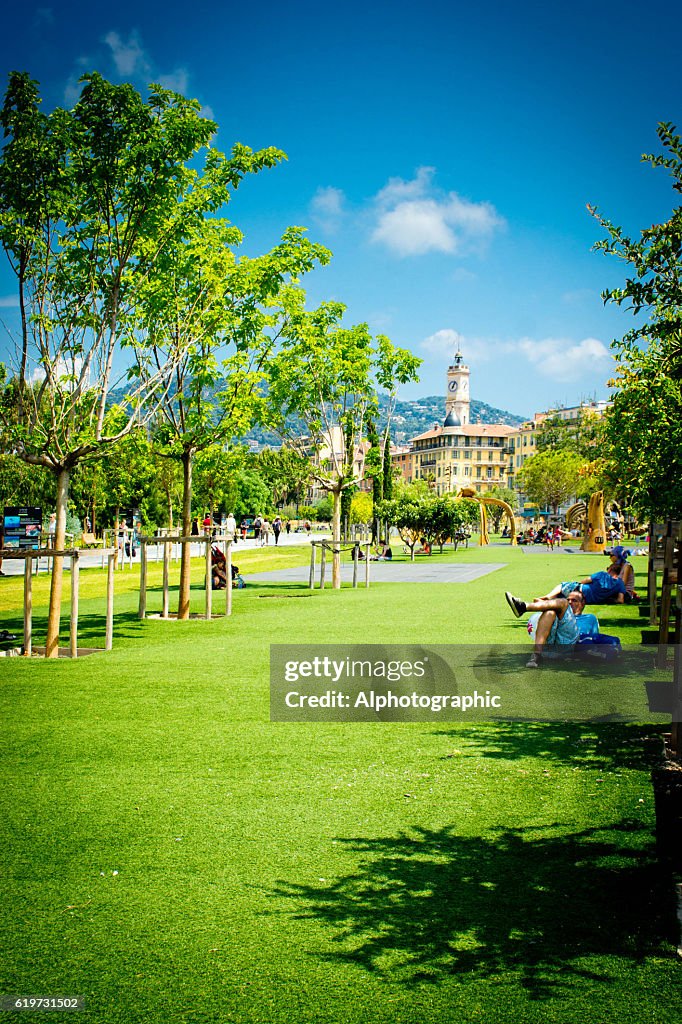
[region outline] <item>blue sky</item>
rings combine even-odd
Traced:
[[[289,155],[286,164],[242,184],[228,215],[246,233],[245,251],[253,255],[274,245],[288,224],[301,224],[334,252],[333,262],[306,280],[311,305],[332,297],[347,304],[349,322],[363,321],[424,358],[421,382],[402,391],[405,398],[444,392],[445,368],[458,343],[472,369],[472,396],[522,415],[585,397],[605,398],[613,365],[608,345],[630,327],[630,315],[603,306],[600,291],[623,280],[618,262],[590,250],[602,231],[585,209],[590,202],[633,233],[669,215],[675,199],[665,172],[641,165],[640,154],[657,149],[656,123],[665,119],[680,125],[682,9],[678,2],[528,3],[343,2],[162,3],[44,3],[6,10],[1,50],[3,73],[24,69],[40,82],[46,108],[75,101],[79,74],[95,69],[114,81],[159,82],[198,99],[218,122],[220,149],[239,141],[256,148],[275,144]],[[16,315],[11,277],[0,269],[0,316],[10,327]],[[0,337],[0,357],[7,352],[6,338]]]

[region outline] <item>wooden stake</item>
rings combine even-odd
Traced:
[[[138,618],[144,620],[146,616],[147,580],[147,544],[143,541],[141,547],[140,572],[140,592],[138,614]]]
[[[77,554],[72,554],[71,559],[71,612],[70,635],[70,654],[72,658],[78,658],[78,638],[79,584],[79,563]]]
[[[114,575],[116,556],[115,554],[111,554],[108,559],[107,576],[107,593],[106,616],[105,650],[112,650],[113,644],[113,619],[114,597]],[[141,601],[143,592],[146,598],[146,558],[145,560],[144,589],[141,589]],[[144,609],[143,614],[139,617],[144,618]]]
[[[28,657],[32,656],[32,564],[33,560],[31,555],[27,555],[25,562],[24,583],[24,655]]]
[[[228,539],[225,544],[226,578],[226,609],[225,614],[229,617],[232,613],[232,541]]]
[[[207,620],[211,620],[212,610],[212,577],[211,554],[211,538],[209,533],[206,539],[206,591],[205,616]]]
[[[163,544],[163,586],[162,609],[162,618],[167,619],[169,615],[169,576],[170,548],[171,546],[169,542]]]
[[[322,542],[321,547],[320,575],[320,590],[325,588],[326,560],[326,546],[325,542]]]
[[[311,556],[309,578],[309,589],[314,589],[315,564],[316,558],[316,546],[314,540],[311,543]]]

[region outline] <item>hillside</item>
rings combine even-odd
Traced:
[[[442,394],[411,401],[398,401],[395,406],[391,423],[391,438],[394,443],[403,444],[419,434],[430,429],[436,424],[442,424],[445,416],[444,400]],[[511,426],[524,422],[524,418],[490,406],[483,402],[471,400],[470,419],[472,423],[501,423]],[[248,434],[246,439],[259,445],[278,445],[280,441],[275,433],[259,428],[255,428]],[[380,396],[379,405],[380,412],[379,421],[379,430],[385,427],[388,403],[384,396]],[[305,430],[301,426],[301,434]]]
[[[444,400],[442,395],[436,395],[408,402],[397,401],[393,416],[391,433],[394,443],[405,443],[411,438],[430,429],[436,424],[442,424],[445,416]],[[470,423],[502,423],[513,427],[524,422],[524,418],[490,406],[483,402],[472,399],[470,409]],[[385,412],[386,402],[381,410]]]
[[[396,401],[391,424],[391,437],[394,443],[403,444],[413,437],[430,429],[436,424],[442,424],[445,416],[445,403],[442,395],[434,395],[411,401]],[[481,401],[472,400],[470,410],[470,423],[501,423],[512,426],[525,422],[524,418],[493,407]],[[278,446],[282,440],[273,432],[256,426],[246,436],[245,440],[255,446],[267,445]],[[385,396],[379,396],[379,430],[385,428],[388,402]],[[124,402],[125,389],[119,389],[111,392],[109,403]],[[302,424],[299,433],[305,432]]]

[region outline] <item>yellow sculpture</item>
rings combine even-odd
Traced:
[[[569,508],[566,513],[566,523],[568,530],[572,530],[573,528],[582,527],[587,515],[587,506],[584,501],[578,501]]]
[[[480,531],[479,546],[489,545],[486,505],[496,505],[502,507],[507,516],[510,529],[510,544],[514,546],[517,544],[516,527],[513,510],[509,504],[503,500],[478,493],[473,488],[465,487],[459,491],[458,497],[478,501],[480,508]]]
[[[606,545],[606,527],[604,511],[604,494],[601,490],[596,492],[590,497],[587,512],[585,523],[583,540],[581,546],[581,550],[591,552],[603,552]]]

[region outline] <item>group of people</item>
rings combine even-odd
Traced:
[[[253,525],[254,531],[254,538],[257,544],[261,546],[268,546],[270,535],[274,536],[274,544],[278,544],[280,535],[284,526],[282,519],[278,514],[271,524],[266,517],[258,515],[254,521]]]
[[[565,651],[576,646],[584,636],[594,633],[596,616],[584,613],[587,604],[619,604],[639,599],[635,587],[634,569],[628,559],[631,552],[618,544],[605,553],[611,558],[607,569],[598,571],[580,581],[565,581],[556,585],[549,593],[530,601],[525,601],[509,592],[505,592],[505,598],[514,615],[519,618],[527,612],[539,613],[535,626],[533,652],[527,664],[527,668],[539,668],[546,647],[555,646]]]
[[[388,543],[384,543],[379,547],[375,553],[369,553],[369,561],[390,561],[393,557],[393,553],[391,548]],[[359,546],[353,550],[358,552],[358,560],[365,560],[366,557],[362,547]]]
[[[275,538],[273,542],[277,545],[282,532],[290,533],[291,525],[289,521],[284,522],[278,514],[271,523],[267,518],[260,514],[254,518],[252,525],[248,519],[243,519],[238,528],[234,513],[229,513],[224,523],[220,528],[237,543],[240,539],[245,542],[251,524],[254,532],[254,538],[258,546],[268,546],[271,536]],[[198,536],[202,531],[205,536],[216,536],[220,529],[211,516],[207,513],[200,526],[199,516],[194,519],[191,532],[193,536]]]
[[[569,538],[570,534],[566,531],[562,530],[558,525],[554,526],[549,525],[543,526],[536,530],[532,525],[518,537],[517,543],[521,545],[530,544],[544,544],[548,549],[552,550],[556,547],[560,547],[563,540]],[[508,527],[505,534],[504,530],[502,536],[509,536]]]

